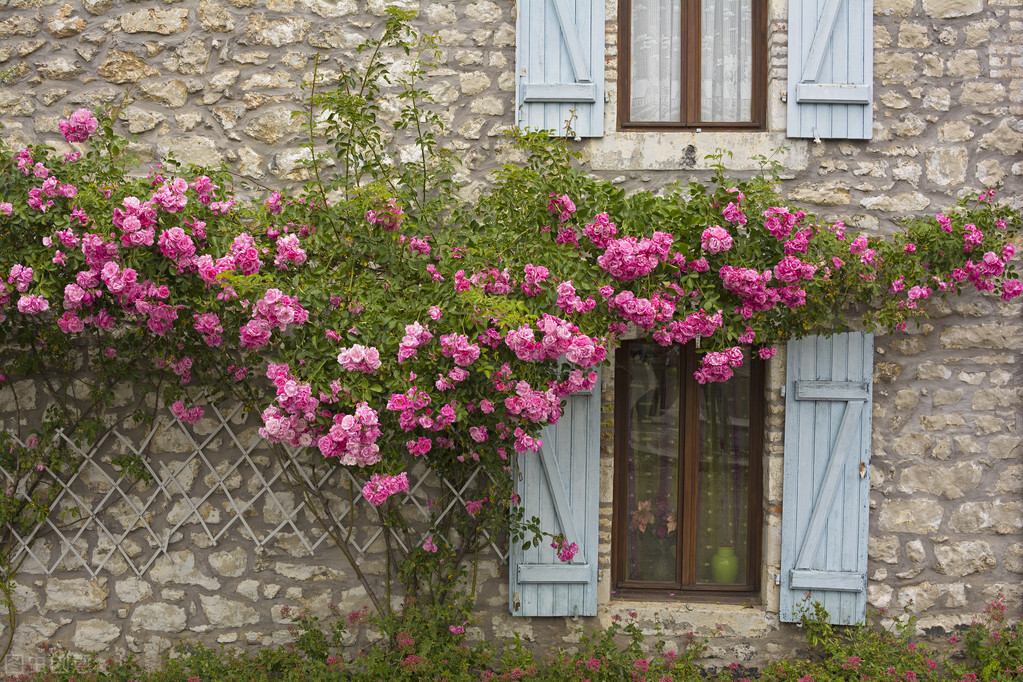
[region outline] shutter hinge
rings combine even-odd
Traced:
[[[777,587],[781,585],[781,575],[778,571],[773,574],[774,576],[774,583]]]
[[[787,92],[783,91],[780,98],[783,103],[787,103]]]
[[[785,398],[786,396],[786,387],[787,386],[783,385],[780,387],[779,394],[780,392],[780,397]]]

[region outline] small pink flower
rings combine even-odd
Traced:
[[[431,536],[427,536],[422,545],[422,548],[426,551],[431,553],[435,553],[439,550],[433,539],[432,534]]]
[[[701,239],[701,248],[711,254],[719,253],[731,249],[733,244],[733,239],[726,229],[716,225],[703,231]]]

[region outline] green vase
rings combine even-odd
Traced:
[[[719,584],[732,583],[736,582],[739,570],[738,559],[734,552],[734,548],[730,546],[719,546],[719,549],[711,559],[711,573],[714,582]]]

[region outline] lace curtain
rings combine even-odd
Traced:
[[[752,68],[752,0],[701,0],[700,7],[701,37],[699,75],[690,67],[686,72],[691,78],[700,77],[700,122],[738,122],[751,120]],[[634,0],[631,4],[631,94],[630,117],[633,122],[681,122],[682,73],[683,69],[682,5],[685,0]]]

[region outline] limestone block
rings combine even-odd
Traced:
[[[945,19],[972,15],[981,11],[984,6],[984,0],[923,0],[923,8],[927,15],[933,18],[940,19]]]
[[[947,414],[923,415],[920,420],[923,427],[927,430],[935,431],[939,430],[943,430],[951,426],[959,426],[964,424],[965,422],[961,413],[949,413]]]
[[[504,114],[505,102],[505,98],[493,96],[487,96],[474,100],[470,105],[471,113],[499,116]]]
[[[511,24],[506,22],[501,24],[495,32],[493,36],[492,45],[499,47],[509,47],[515,45],[515,27]]]
[[[12,383],[6,382],[0,385],[0,412],[7,413],[14,413],[18,410],[32,410],[36,408],[37,392],[35,383],[30,380],[23,380]],[[4,95],[0,92],[0,113],[9,113],[4,111]],[[15,115],[27,115],[32,112],[30,110],[25,114],[12,114]]]
[[[465,13],[465,17],[475,22],[484,23],[492,23],[501,19],[502,15],[501,9],[495,3],[488,0],[470,3],[466,6]]]
[[[106,577],[93,580],[82,578],[60,579],[52,578],[47,580],[45,589],[47,610],[93,612],[103,611],[106,607],[106,600],[109,595]]]
[[[79,649],[85,652],[94,653],[108,650],[111,643],[121,635],[120,629],[109,622],[97,619],[87,619],[89,620],[78,621],[72,643]]]
[[[328,18],[337,18],[353,14],[358,11],[358,5],[356,0],[297,0],[297,5],[305,10],[310,11],[321,17]]]
[[[917,74],[917,60],[912,54],[906,52],[881,50],[874,53],[874,74],[876,78],[891,80],[906,80],[915,78]]]
[[[491,79],[485,72],[479,71],[473,71],[459,74],[460,87],[463,95],[470,96],[475,95],[487,89],[491,84]]]
[[[923,546],[923,543],[919,539],[915,540],[912,540],[906,543],[906,556],[914,563],[922,563],[926,558],[926,553]]]
[[[0,22],[0,40],[10,38],[14,36],[34,36],[40,31],[38,23],[29,16],[21,15]]]
[[[254,602],[259,600],[259,595],[258,591],[259,585],[259,581],[250,579],[241,581],[235,591],[240,595]]]
[[[245,133],[251,137],[269,145],[277,145],[283,140],[297,133],[301,128],[301,119],[292,116],[292,110],[285,107],[275,107],[265,112],[251,121],[244,129]]]
[[[875,0],[874,7],[874,14],[878,16],[897,16],[904,17],[909,15],[912,11],[916,3],[916,0]]]
[[[184,608],[170,604],[159,602],[143,604],[135,608],[130,620],[130,628],[135,631],[141,630],[176,633],[184,630],[187,622]]]
[[[940,186],[953,186],[962,184],[965,179],[968,156],[968,150],[958,146],[956,147],[935,148],[928,151],[925,157],[928,180]]]
[[[145,59],[130,52],[112,49],[107,54],[106,59],[98,66],[98,74],[107,81],[120,84],[127,83],[132,83],[144,77],[159,76],[160,72],[154,67],[148,64]]]
[[[176,552],[170,552],[158,558],[150,569],[148,575],[159,584],[196,585],[211,590],[218,590],[221,586],[220,582],[215,578],[204,575],[195,567],[195,555],[188,549]]]
[[[202,136],[169,136],[160,140],[157,146],[158,153],[164,157],[169,153],[173,153],[176,159],[184,163],[191,163],[201,166],[217,168],[225,160],[220,149],[215,141],[208,137]],[[187,452],[193,447],[176,426],[172,428],[168,427],[161,428],[159,433],[154,438],[154,445],[158,440],[164,448],[160,452]]]
[[[932,396],[932,402],[934,407],[939,407],[954,404],[963,399],[964,394],[962,389],[957,389],[953,390],[935,390]]]
[[[918,534],[924,534],[938,531],[943,517],[943,509],[941,504],[936,500],[924,498],[888,500],[884,502],[878,517],[878,527],[883,530],[895,532],[904,532]]]
[[[952,467],[933,467],[918,465],[907,467],[901,470],[899,481],[899,491],[907,493],[923,492],[949,499],[957,499],[964,496],[964,491],[974,490],[979,486],[983,473],[979,464],[972,462],[959,462]]]
[[[86,11],[93,15],[100,15],[105,13],[113,7],[113,0],[83,0],[83,6]]]
[[[171,108],[179,108],[185,105],[187,101],[188,90],[184,81],[179,79],[164,80],[144,79],[138,83],[138,89],[141,96],[146,99],[157,102]]]
[[[231,600],[218,595],[200,595],[200,600],[203,611],[211,626],[219,628],[241,627],[245,625],[255,624],[259,622],[259,615],[253,608],[239,601]]]
[[[851,194],[847,184],[840,182],[834,181],[832,182],[816,183],[808,182],[795,187],[790,193],[790,199],[797,202],[808,203],[823,206],[831,206],[846,205],[851,202]]]
[[[166,117],[158,112],[153,112],[134,106],[129,106],[122,111],[120,118],[126,122],[129,132],[135,134],[152,130],[165,121]]]
[[[240,547],[233,550],[213,553],[209,556],[210,565],[217,574],[228,577],[240,577],[246,572],[248,554],[245,549]]]
[[[1023,440],[1018,436],[1004,435],[992,438],[988,443],[986,450],[987,453],[998,459],[1015,459],[1023,455]]]
[[[868,557],[872,560],[892,564],[898,563],[899,557],[899,540],[897,536],[890,535],[886,536],[881,536],[871,535],[868,539]]]
[[[1004,561],[1006,569],[1012,573],[1023,574],[1023,544],[1019,543],[1014,543],[1006,549]]]
[[[925,455],[927,451],[931,448],[933,443],[932,439],[928,436],[920,434],[910,434],[898,438],[893,442],[895,452],[900,455],[914,457],[919,457]]]
[[[279,47],[304,41],[309,33],[311,26],[310,22],[299,17],[291,17],[278,21],[268,21],[263,13],[255,13],[248,16],[245,31],[245,35],[249,44]]]
[[[880,609],[887,608],[891,603],[892,597],[894,593],[894,589],[889,585],[870,582],[867,587],[867,601],[873,608]]]
[[[243,82],[241,86],[242,90],[251,90],[255,89],[259,90],[287,88],[295,88],[296,84],[289,73],[281,71],[255,74]]]
[[[928,90],[923,100],[924,107],[934,109],[940,111],[948,111],[951,106],[951,92],[946,88],[936,87]]]
[[[902,410],[910,410],[915,408],[918,406],[920,399],[920,395],[918,391],[914,389],[904,389],[897,392],[895,402],[896,408]]]
[[[81,17],[75,16],[71,16],[74,10],[70,4],[64,4],[55,12],[47,17],[45,21],[46,29],[49,34],[56,38],[66,38],[80,33],[86,28],[86,23]]]
[[[940,343],[942,348],[955,349],[980,348],[1002,350],[1019,348],[1023,343],[1023,327],[1016,325],[988,324],[978,324],[974,325],[953,327],[943,330],[940,336]]]
[[[993,104],[1005,101],[1007,94],[1005,86],[1001,83],[969,81],[964,83],[960,101],[963,105]]]
[[[457,21],[457,17],[454,4],[443,5],[438,3],[428,5],[424,11],[424,15],[430,25],[447,24],[452,24]]]
[[[997,500],[980,502],[967,502],[963,504],[951,514],[949,525],[952,530],[964,533],[1005,534],[1017,532],[1023,528],[1023,504],[1017,501],[1005,502]]]
[[[224,5],[206,0],[201,0],[199,4],[198,13],[199,20],[204,32],[229,33],[234,31],[235,26],[233,17],[228,8]]]
[[[156,9],[140,10],[120,15],[120,28],[126,33],[154,33],[162,35],[171,35],[185,31],[188,27],[188,9]]]
[[[931,41],[928,35],[928,28],[924,25],[907,21],[903,21],[899,28],[898,42],[898,46],[904,48],[926,48],[931,45]]]
[[[980,60],[977,51],[973,50],[962,50],[956,52],[948,61],[948,66],[949,76],[960,78],[975,78],[979,76],[981,72]]]
[[[928,609],[934,605],[940,594],[939,586],[926,582],[917,585],[905,587],[899,590],[897,604],[900,607],[909,613],[918,613]]]
[[[152,586],[147,582],[137,577],[130,577],[125,579],[117,581],[114,585],[114,589],[116,594],[121,601],[128,604],[136,603],[149,598],[153,593]]]
[[[972,46],[980,45],[990,40],[990,30],[1001,25],[997,19],[989,18],[972,22],[964,28],[964,33],[966,37],[966,44]]]
[[[988,570],[996,565],[996,561],[991,551],[990,545],[984,541],[965,541],[963,542],[954,542],[947,545],[939,544],[934,547],[936,562],[935,569],[940,573],[951,576],[960,577],[977,572]]]
[[[939,129],[939,140],[945,142],[964,142],[973,138],[975,134],[968,124],[962,121],[951,121],[943,124]]]
[[[1009,126],[1008,121],[1002,121],[995,130],[982,136],[979,145],[981,149],[990,150],[995,150],[1010,156],[1018,154],[1023,150],[1023,132],[1018,132],[1014,130]]]
[[[975,176],[980,183],[989,188],[997,188],[1001,187],[1006,176],[1006,172],[1003,167],[1002,163],[993,159],[986,159],[981,161],[977,165],[977,170]]]
[[[76,62],[70,59],[62,57],[56,57],[46,60],[36,62],[36,69],[39,74],[46,78],[53,80],[69,80],[78,79],[82,77],[83,72]]]
[[[863,208],[874,210],[902,213],[925,210],[930,204],[930,199],[918,192],[896,194],[892,196],[880,194],[866,197],[859,202]]]
[[[990,389],[977,390],[972,399],[972,409],[980,411],[993,410],[999,408],[1018,407],[1020,404],[1020,393],[1019,389],[1013,388],[994,388]]]

